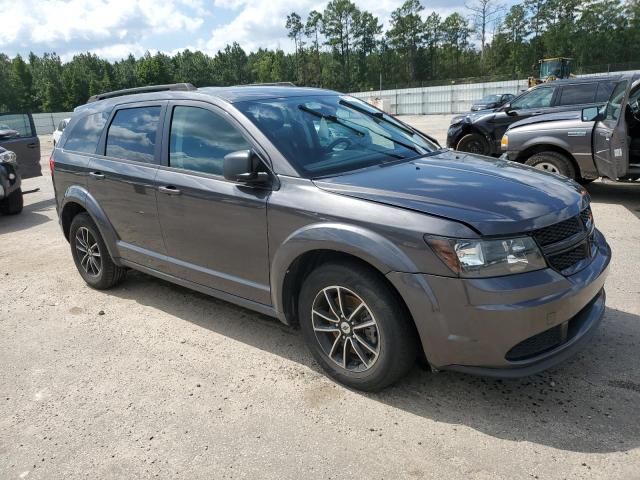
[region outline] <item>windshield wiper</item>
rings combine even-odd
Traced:
[[[417,135],[425,137],[431,141],[439,147],[440,147],[439,143],[432,137],[421,132],[410,126],[406,126],[396,121],[396,120],[382,112],[371,111],[354,103],[342,99],[338,102],[342,105],[357,111],[370,117],[381,121],[393,126],[402,131],[410,135]]]
[[[334,115],[329,115],[318,112],[303,105],[299,105],[298,108],[301,110],[317,117],[325,119],[334,123],[337,123],[354,132],[363,138],[366,134],[360,130],[349,125]]]

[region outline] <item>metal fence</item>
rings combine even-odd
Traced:
[[[443,114],[451,114],[467,112],[473,101],[481,98],[488,94],[499,93],[511,93],[516,94],[528,88],[527,79],[519,80],[466,84],[455,84],[443,86],[414,88],[350,93],[355,97],[372,103],[377,99],[381,100],[376,105],[384,105],[384,109],[389,113],[398,115]],[[585,76],[608,75],[627,73],[634,73],[630,72],[615,72],[583,75]]]
[[[56,113],[43,113],[33,114],[34,121],[37,135],[47,135],[53,133],[57,126],[63,119],[71,117],[73,112],[58,112]]]

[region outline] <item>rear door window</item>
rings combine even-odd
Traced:
[[[2,114],[0,117],[0,130],[12,130],[16,132],[15,137],[33,137],[35,134],[32,129],[29,115],[25,114]]]
[[[158,127],[162,106],[145,106],[118,110],[115,115],[108,130],[106,144],[106,156],[147,163],[157,163],[155,149]]]
[[[239,131],[221,115],[203,108],[186,106],[176,106],[173,112],[170,137],[169,166],[171,167],[217,175],[223,175],[223,159],[225,155],[240,150],[249,150],[251,146]]]
[[[570,85],[563,86],[559,96],[558,105],[575,105],[593,103],[595,102],[596,91],[598,87],[598,83],[593,83]]]
[[[83,153],[96,153],[97,146],[108,117],[108,112],[99,113],[88,115],[83,118],[79,119],[71,131],[66,133],[67,139],[63,146],[64,149]]]

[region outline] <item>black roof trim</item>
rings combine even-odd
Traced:
[[[247,87],[264,86],[279,87],[277,86],[286,87],[295,87],[298,86],[293,83],[294,82],[287,81],[284,81],[280,82],[275,82],[257,83],[245,84],[235,85],[232,87]]]
[[[105,99],[127,95],[140,93],[144,93],[168,91],[190,91],[197,90],[195,86],[190,83],[174,83],[176,84],[155,85],[132,88],[103,93],[92,96],[88,99],[87,104]]]

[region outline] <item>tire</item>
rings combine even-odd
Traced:
[[[488,142],[484,136],[478,133],[471,133],[466,135],[461,138],[457,145],[456,150],[464,152],[482,155],[490,155],[490,147]]]
[[[20,187],[7,197],[0,201],[0,213],[7,215],[15,215],[20,213],[23,209],[23,195]]]
[[[69,233],[69,240],[74,261],[81,276],[90,287],[101,290],[111,288],[121,283],[126,274],[126,269],[118,266],[114,263],[99,231],[91,217],[86,213],[80,213],[73,218]],[[88,249],[93,255],[85,255]]]
[[[378,391],[395,382],[407,374],[415,362],[418,350],[417,334],[406,307],[378,273],[355,262],[329,263],[316,268],[305,280],[300,291],[298,316],[305,341],[314,357],[330,377],[347,386],[364,391]],[[346,320],[354,313],[353,330]],[[331,299],[335,312],[333,314],[328,299]],[[347,355],[347,362],[344,363],[345,343]],[[336,292],[340,292],[341,303],[337,299]],[[337,322],[341,311],[343,315],[341,322]],[[364,306],[358,307],[359,302],[364,302]],[[333,331],[319,330],[325,328]],[[320,314],[312,313],[312,309]]]
[[[528,159],[525,164],[539,169],[553,173],[560,174],[570,178],[576,180],[576,174],[574,166],[566,156],[557,152],[549,151],[548,151],[535,154]]]

